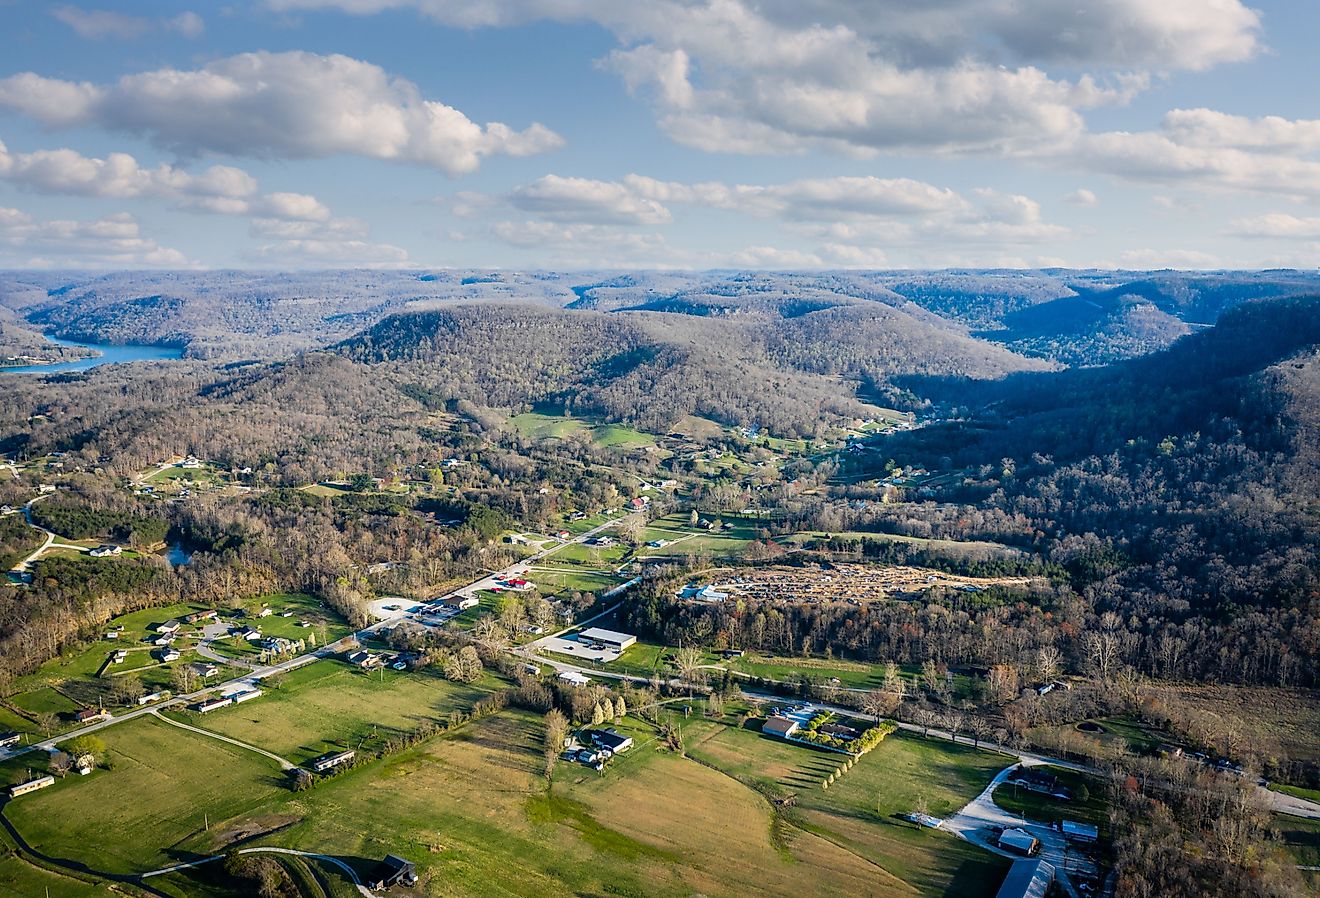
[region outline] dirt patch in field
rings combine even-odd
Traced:
[[[215,850],[220,851],[226,850],[256,838],[272,834],[300,822],[303,818],[297,815],[283,814],[270,814],[247,819],[228,829],[217,833],[213,841]]]

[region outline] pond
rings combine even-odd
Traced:
[[[181,543],[177,542],[173,544],[163,553],[165,557],[172,566],[183,566],[190,562],[192,553],[183,548]]]
[[[60,339],[47,336],[47,340],[56,345],[91,349],[100,352],[98,356],[53,364],[0,367],[0,373],[24,374],[28,373],[45,374],[86,370],[102,365],[138,361],[180,359],[183,352],[182,348],[131,344],[120,345],[85,343]]]

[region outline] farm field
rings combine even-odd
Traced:
[[[536,440],[555,439],[565,439],[576,434],[583,434],[596,446],[604,448],[612,447],[624,449],[654,446],[656,442],[655,437],[623,425],[602,423],[588,420],[528,412],[511,417],[510,422],[523,435]]]
[[[700,527],[693,527],[687,516],[675,514],[653,520],[642,538],[647,542],[655,540],[665,540],[668,544],[658,548],[645,546],[638,550],[638,554],[647,557],[674,557],[679,558],[689,555],[708,555],[720,557],[737,556],[751,542],[757,538],[757,532],[764,522],[734,515],[719,516],[704,515],[713,521],[717,516],[724,523],[732,525],[728,530],[708,531]]]
[[[1263,752],[1275,750],[1295,760],[1320,760],[1320,690],[1288,689],[1223,686],[1182,686],[1158,690],[1157,695],[1165,701],[1204,716],[1211,716],[1221,722],[1221,727],[1234,730],[1248,738]]]
[[[858,852],[803,828],[784,833],[766,799],[744,784],[708,766],[657,749],[653,730],[629,718],[619,727],[639,743],[600,774],[560,762],[551,789],[541,775],[540,722],[534,714],[507,712],[322,783],[308,794],[280,796],[253,811],[253,821],[295,820],[291,825],[260,839],[260,843],[317,849],[362,865],[391,851],[417,861],[420,895],[555,896],[566,894],[674,896],[741,896],[752,881],[763,895],[846,894],[889,896],[941,893],[913,887]],[[213,852],[219,844],[202,834],[181,846],[190,851]],[[375,827],[360,826],[362,820],[379,821]]]
[[[29,862],[15,853],[3,843],[4,847],[0,848],[0,882],[7,890],[5,894],[23,898],[30,896],[41,898],[48,895],[52,898],[108,898],[125,893],[112,889],[107,883],[93,883],[53,872]]]
[[[974,797],[1006,763],[999,755],[898,734],[892,735],[826,790],[820,788],[821,779],[839,766],[839,757],[766,737],[736,724],[693,721],[686,728],[687,749],[691,755],[770,795],[795,798],[795,808],[788,817],[790,823],[850,849],[916,889],[918,894],[978,898],[996,893],[1008,863],[945,834],[919,828],[897,817],[925,802],[928,812],[936,816],[948,815]]]
[[[335,747],[360,748],[364,741],[375,745],[401,732],[409,731],[425,720],[438,720],[454,710],[465,710],[490,689],[488,684],[465,685],[449,683],[429,669],[413,672],[384,671],[368,674],[338,661],[321,660],[287,674],[279,688],[270,689],[259,699],[202,715],[178,712],[171,715],[189,723],[266,749],[300,764]]]
[[[547,558],[557,565],[572,564],[594,567],[618,565],[629,553],[629,546],[618,544],[607,546],[593,546],[576,543],[566,546]]]
[[[208,818],[213,831],[230,818],[246,812],[284,790],[282,774],[274,762],[260,755],[144,717],[105,729],[99,734],[107,746],[111,770],[99,770],[87,777],[70,776],[48,788],[8,803],[5,813],[31,845],[51,856],[81,861],[94,869],[112,873],[135,873],[178,862],[172,845],[203,829]]]

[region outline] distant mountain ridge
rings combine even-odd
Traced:
[[[0,306],[56,335],[98,342],[178,344],[193,358],[274,358],[336,344],[394,314],[445,307],[455,303],[514,303],[583,312],[642,313],[775,324],[841,308],[896,309],[896,340],[903,342],[916,322],[987,345],[1000,344],[1013,352],[1075,367],[1101,364],[1158,350],[1244,301],[1320,291],[1320,274],[1290,270],[1212,273],[1046,270],[1008,270],[781,272],[708,271],[526,272],[480,270],[269,272],[0,272]],[[838,312],[841,321],[855,315],[871,339],[881,336],[879,320],[889,313]]]

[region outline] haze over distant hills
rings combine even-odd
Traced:
[[[902,358],[949,355],[969,376],[994,375],[1027,363],[976,343],[999,343],[1016,354],[1078,366],[1131,357],[1165,346],[1197,327],[1215,323],[1222,310],[1253,298],[1300,294],[1320,288],[1320,275],[1294,270],[1208,274],[1174,272],[1000,271],[785,273],[683,272],[578,273],[444,270],[428,272],[122,272],[112,273],[0,272],[0,305],[34,330],[92,342],[162,343],[185,347],[190,358],[274,357],[340,342],[392,315],[464,303],[527,303],[548,308],[611,313],[655,313],[654,319],[698,318],[728,322],[774,322],[770,342],[810,344],[812,331],[851,323],[849,361],[798,358],[799,366],[826,371],[876,364],[856,343],[880,344],[881,368],[903,367]]]

